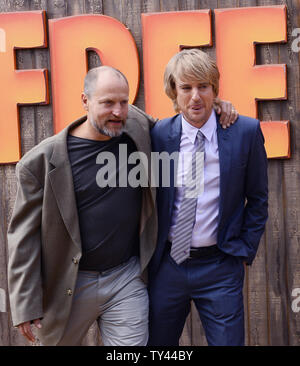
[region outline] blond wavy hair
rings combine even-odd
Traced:
[[[219,80],[220,76],[218,68],[215,61],[208,55],[204,52],[198,49],[184,49],[171,58],[166,67],[164,75],[164,86],[167,96],[172,100],[175,111],[180,112],[177,102],[176,80],[185,79],[196,80],[202,83],[210,83],[217,98],[219,91]]]

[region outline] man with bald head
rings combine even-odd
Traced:
[[[82,103],[87,115],[71,124],[58,134],[45,140],[25,155],[17,165],[18,193],[8,233],[9,262],[8,275],[11,310],[13,323],[30,342],[36,340],[32,330],[32,322],[42,345],[79,345],[94,321],[98,323],[103,344],[109,346],[139,346],[148,344],[148,296],[146,286],[146,268],[154,251],[157,232],[157,222],[155,208],[155,190],[149,180],[146,185],[135,186],[128,183],[129,175],[138,165],[137,160],[129,164],[128,157],[135,153],[143,153],[150,163],[151,145],[149,131],[155,121],[139,109],[128,104],[129,87],[125,76],[119,71],[105,65],[91,70],[86,74]],[[100,181],[107,181],[105,173],[100,180],[99,175],[111,157],[116,163],[107,174],[118,183],[102,185]]]
[[[18,190],[16,202],[8,233],[9,261],[8,276],[12,318],[13,323],[29,341],[36,340],[31,328],[31,322],[37,329],[38,337],[43,345],[79,345],[93,322],[97,320],[104,345],[146,345],[148,337],[148,297],[145,282],[145,269],[153,252],[156,235],[155,190],[150,184],[146,187],[130,187],[99,186],[95,178],[105,162],[100,163],[97,158],[102,152],[109,153],[119,162],[119,145],[126,146],[128,155],[138,150],[150,157],[151,148],[149,130],[154,120],[132,105],[128,111],[129,86],[124,74],[110,67],[104,66],[90,70],[86,77],[82,101],[87,116],[73,123],[56,135],[45,140],[25,155],[17,165]],[[115,175],[119,175],[124,167],[117,164]],[[136,165],[130,164],[128,171]]]

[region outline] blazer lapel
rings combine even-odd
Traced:
[[[222,218],[223,212],[225,205],[226,194],[229,182],[230,175],[229,174],[231,162],[231,154],[232,142],[230,138],[231,130],[230,128],[223,129],[219,122],[219,116],[217,116],[217,133],[219,154],[220,174],[220,192],[219,215],[219,226],[222,225]]]
[[[167,141],[166,150],[170,155],[175,152],[179,152],[180,148],[181,134],[182,129],[181,118],[180,114],[175,117],[175,118],[171,120],[171,124]],[[169,205],[168,208],[169,217],[171,217],[174,202],[175,194],[175,184],[177,177],[177,167],[171,165],[170,170],[170,189],[167,189],[168,195],[169,195],[168,200]]]
[[[147,132],[145,132],[137,119],[133,118],[128,118],[125,127],[124,132],[133,140],[137,147],[137,151],[145,154],[147,158],[145,162],[144,158],[140,160],[143,165],[144,172],[148,175],[148,183],[149,189],[143,189],[143,194],[142,211],[140,225],[140,234],[144,231],[145,226],[148,219],[152,214],[153,210],[155,210],[156,192],[155,187],[152,187],[151,180],[151,146],[150,133],[146,137]]]
[[[143,153],[146,154],[149,164],[151,161],[151,151],[150,136],[148,136],[148,142],[144,135],[148,132],[146,132],[143,130],[139,123],[139,121],[131,118],[128,118],[126,122],[125,128],[124,131],[135,143],[138,151]],[[146,172],[149,173],[148,166],[144,164],[146,162],[142,161],[145,169],[147,169]],[[149,174],[148,181],[150,179],[151,175]]]
[[[49,173],[49,178],[61,216],[72,240],[79,248],[81,251],[81,243],[79,223],[74,189],[72,172],[67,149],[67,137],[70,129],[76,125],[82,123],[86,120],[85,116],[70,125],[57,135],[52,156],[49,162],[53,165],[53,169]]]

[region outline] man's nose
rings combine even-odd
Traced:
[[[193,88],[192,91],[192,99],[196,101],[200,100],[201,99],[200,92],[198,88]]]
[[[113,114],[116,116],[121,116],[122,114],[122,108],[121,104],[116,104],[113,109]]]

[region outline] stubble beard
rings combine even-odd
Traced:
[[[94,119],[90,120],[91,124],[95,130],[101,134],[112,138],[115,137],[120,137],[124,130],[124,123],[121,128],[117,130],[112,130],[104,126],[100,127],[95,121],[96,120],[92,120]]]

